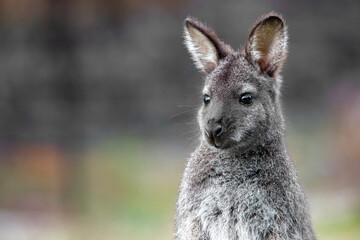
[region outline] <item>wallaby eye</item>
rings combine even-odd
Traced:
[[[203,100],[205,105],[209,104],[210,102],[210,96],[206,94],[205,93],[204,98]]]
[[[253,100],[252,99],[252,95],[249,93],[245,93],[241,95],[240,100],[239,98],[240,103],[247,105],[250,105],[251,104]]]

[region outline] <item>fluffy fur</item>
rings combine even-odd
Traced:
[[[298,181],[295,169],[286,151],[284,133],[284,124],[279,95],[281,79],[279,73],[286,57],[287,35],[286,26],[281,16],[271,13],[258,21],[252,30],[244,50],[235,52],[216,37],[215,32],[189,17],[185,22],[185,31],[186,45],[198,68],[207,74],[203,91],[210,99],[209,103],[203,105],[199,110],[198,117],[201,134],[200,144],[187,162],[180,187],[175,219],[176,224],[175,239],[180,240],[198,239],[203,240],[311,240],[315,239],[311,224],[306,197]],[[205,133],[213,122],[222,126],[222,134],[211,141]],[[252,95],[252,104],[244,105],[239,101],[245,93]]]

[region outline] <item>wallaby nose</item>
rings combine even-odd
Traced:
[[[217,139],[221,136],[223,132],[223,128],[221,124],[214,122],[212,122],[208,124],[208,125],[205,129],[205,133],[208,139],[212,142]]]
[[[213,135],[216,137],[220,137],[223,131],[223,129],[221,125],[220,124],[216,124],[213,128]]]

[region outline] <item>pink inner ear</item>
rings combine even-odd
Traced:
[[[267,72],[269,70],[270,66],[270,60],[268,58],[264,57],[260,58],[257,62],[260,67],[262,73],[263,72]]]
[[[212,62],[207,62],[204,66],[205,69],[204,69],[206,73],[210,73],[211,72],[216,68],[216,64]]]

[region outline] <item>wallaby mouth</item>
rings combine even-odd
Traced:
[[[230,147],[232,147],[231,146],[230,142],[227,141],[221,137],[217,137],[207,131],[205,131],[205,137],[209,145],[214,147],[218,149],[226,149]]]
[[[207,131],[205,131],[205,135],[208,143],[212,146],[216,147],[217,148],[221,147],[215,143],[215,140],[212,134],[208,134],[210,133]]]

